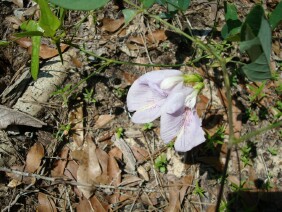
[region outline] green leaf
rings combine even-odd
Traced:
[[[270,62],[271,46],[271,29],[269,24],[264,15],[264,11],[261,5],[256,5],[251,11],[248,15],[242,27],[241,32],[241,37],[240,50],[247,52],[250,58],[252,63],[243,66],[243,70],[246,75],[250,80],[255,81],[262,81],[271,78],[271,74],[269,66]]]
[[[130,9],[123,9],[122,12],[124,16],[125,21],[125,25],[126,25],[137,15],[138,11]]]
[[[39,54],[40,48],[41,36],[33,36],[31,37],[32,41],[32,45],[31,62],[31,74],[34,80],[36,80],[38,75],[39,69]],[[43,29],[40,27],[38,22],[31,20],[29,21],[23,22],[20,27],[21,27],[21,29],[28,31],[27,33],[28,35],[28,32],[31,32],[31,34],[36,31],[37,32],[43,32]]]
[[[187,10],[190,4],[190,0],[178,0],[178,5],[180,10],[185,11]]]
[[[142,3],[144,8],[150,8],[155,2],[155,0],[141,0]]]
[[[2,40],[0,40],[0,46],[5,46],[9,45],[10,42]]]
[[[27,31],[31,32],[38,31],[43,33],[45,31],[39,26],[38,22],[37,22],[33,20],[31,20],[23,22],[20,26],[21,29]]]
[[[239,36],[241,28],[242,23],[238,18],[236,6],[233,4],[225,2],[224,6],[226,23],[222,29],[221,34],[224,39],[231,41],[238,41],[240,40],[240,36]]]
[[[16,33],[13,35],[19,38],[26,37],[39,36],[43,36],[43,32],[39,31],[28,31],[26,32]]]
[[[39,68],[39,57],[40,45],[41,37],[39,36],[34,36],[30,39],[32,39],[32,46],[31,63],[31,74],[33,79],[36,80],[38,76]]]
[[[76,10],[94,10],[99,8],[105,5],[106,5],[109,0],[48,0],[52,3],[59,6],[67,9]]]
[[[38,3],[40,7],[41,15],[39,20],[39,24],[42,29],[44,29],[44,33],[46,36],[53,37],[55,34],[57,29],[60,27],[61,23],[57,17],[53,14],[46,0],[37,0]]]
[[[279,3],[271,14],[269,18],[269,22],[272,29],[272,30],[276,28],[281,21],[282,19],[282,1],[279,2],[281,3]]]

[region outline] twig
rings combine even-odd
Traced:
[[[13,201],[7,206],[2,210],[2,212],[9,211],[10,211],[11,207],[15,205],[20,197],[25,194],[27,193],[38,192],[38,190],[31,191],[27,191],[32,185],[33,187],[33,184],[29,184],[29,185],[25,187],[23,191],[22,191],[18,194],[17,195]]]
[[[113,189],[131,191],[140,191],[140,189],[144,191],[145,192],[157,192],[159,191],[155,189],[151,189],[144,187],[134,187],[116,186],[104,185],[92,184],[94,185],[86,184],[78,183],[78,182],[60,177],[56,178],[48,177],[36,174],[30,173],[14,170],[4,167],[0,167],[0,171],[7,172],[26,177],[35,177],[36,179],[40,179],[45,180],[51,182],[65,184],[73,185],[77,186],[88,187],[94,187],[102,189]]]

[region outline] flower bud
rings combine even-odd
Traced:
[[[168,77],[163,80],[160,85],[160,88],[165,90],[167,89],[171,89],[177,84],[181,82],[183,82],[183,75],[179,75],[181,76],[176,76]]]
[[[182,77],[184,78],[184,83],[192,83],[199,82],[203,82],[203,78],[198,74],[186,74]]]

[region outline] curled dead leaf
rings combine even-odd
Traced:
[[[39,56],[43,59],[47,59],[57,56],[59,53],[57,49],[55,48],[49,47],[49,46],[45,44],[41,44],[40,47]],[[60,49],[61,47],[61,52],[64,52],[68,47],[69,46],[65,44],[61,44]],[[28,53],[31,54],[32,50],[32,46],[29,46],[28,49]]]
[[[27,114],[11,109],[2,105],[0,105],[0,129],[5,129],[10,125],[21,125],[30,126],[38,128],[43,127],[41,126],[46,125],[45,123]]]

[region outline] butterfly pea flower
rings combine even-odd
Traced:
[[[136,111],[131,118],[134,123],[148,123],[160,117],[161,117],[161,137],[164,142],[168,143],[175,138],[175,151],[186,152],[205,141],[204,132],[201,126],[201,120],[198,116],[195,107],[197,96],[204,85],[202,82],[203,80],[200,76],[195,74],[191,75],[185,75],[181,72],[177,70],[161,70],[147,73],[136,80],[129,90],[127,98],[127,106],[129,111]],[[193,83],[195,84],[193,88],[183,85],[189,83]]]
[[[127,107],[130,112],[136,111],[133,115],[131,120],[135,123],[148,123],[153,121],[161,116],[161,109],[170,93],[171,93],[173,89],[180,89],[183,85],[182,80],[177,80],[167,81],[167,79],[182,77],[183,73],[178,70],[161,70],[149,72],[145,74],[139,78],[134,82],[129,90],[127,97]],[[162,89],[161,84],[165,85]],[[170,86],[165,86],[168,84]],[[162,82],[165,81],[165,83]]]
[[[204,132],[201,126],[201,120],[197,114],[196,108],[189,108],[185,102],[187,97],[187,91],[182,90],[182,92],[175,92],[173,95],[169,96],[162,110],[161,121],[161,128],[160,132],[162,140],[167,144],[176,137],[175,143],[174,144],[175,150],[181,152],[185,152],[190,150],[194,147],[204,142],[205,141]]]

